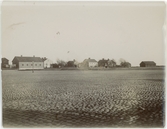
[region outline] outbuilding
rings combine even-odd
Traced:
[[[9,60],[6,58],[2,58],[1,61],[1,67],[4,68],[8,68],[9,66]]]
[[[140,63],[140,67],[156,67],[156,63],[153,61],[143,61]]]

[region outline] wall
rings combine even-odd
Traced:
[[[19,62],[19,70],[24,69],[44,69],[44,63],[42,62],[33,62],[35,63],[29,62]],[[35,65],[32,65],[33,64]]]
[[[97,67],[98,65],[98,63],[96,62],[89,62],[89,67]]]
[[[44,61],[44,68],[50,68],[52,63],[54,63],[50,60],[48,59]]]

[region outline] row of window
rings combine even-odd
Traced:
[[[30,64],[30,66],[33,66],[33,64]],[[37,66],[37,64],[34,64],[34,66]],[[28,66],[29,66],[29,64],[25,65]],[[21,65],[24,66],[24,64]],[[41,64],[38,65],[41,66]]]

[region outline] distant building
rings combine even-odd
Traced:
[[[101,67],[106,67],[107,69],[109,60],[110,59],[106,60],[103,58],[103,59],[98,61],[98,66]]]
[[[153,61],[143,61],[140,63],[140,67],[156,67],[156,63]]]
[[[87,59],[86,59],[81,63],[78,65],[81,67],[87,68],[96,67],[98,66],[98,62],[94,59],[89,59],[91,58]]]
[[[1,67],[4,68],[8,68],[9,66],[9,60],[6,58],[2,58],[1,61]]]
[[[32,69],[44,69],[44,64],[43,60],[39,57],[34,57],[36,56],[30,57],[17,56],[16,55],[12,61],[13,65],[15,65],[17,69],[18,68],[19,70]]]
[[[69,61],[66,63],[66,67],[79,67],[79,63],[74,59],[73,61]]]
[[[49,59],[45,57],[43,58],[42,59],[44,63],[44,68],[51,68],[53,63],[54,62]]]
[[[69,61],[66,63],[66,67],[77,67],[75,64],[75,60],[71,61]]]

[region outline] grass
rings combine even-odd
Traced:
[[[2,71],[3,109],[3,126],[6,127],[74,127],[163,127],[164,115],[163,111],[164,97],[164,70],[127,70],[93,71],[71,71],[66,70],[60,71],[36,71],[33,73],[30,71],[16,71],[14,70],[10,71]]]

